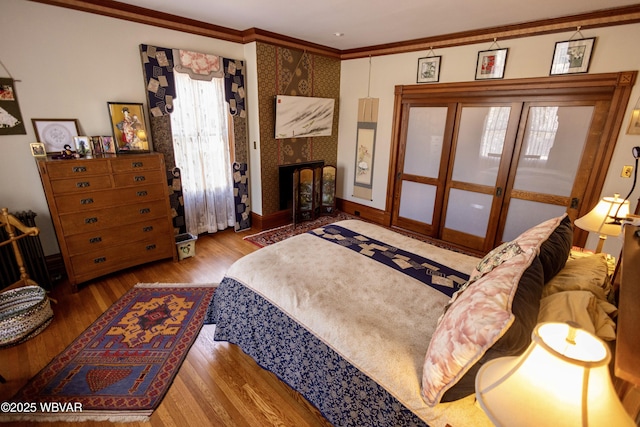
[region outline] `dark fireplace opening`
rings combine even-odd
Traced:
[[[305,162],[283,165],[279,165],[279,206],[280,210],[293,210],[293,172],[297,169],[304,167],[320,167],[324,166],[324,161],[322,160]]]

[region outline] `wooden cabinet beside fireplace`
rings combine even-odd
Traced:
[[[68,160],[38,159],[38,166],[55,230],[69,280],[75,292],[78,284],[115,271],[148,262],[166,258],[177,259],[163,154],[151,153],[88,159]]]

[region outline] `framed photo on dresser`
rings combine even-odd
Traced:
[[[53,154],[63,152],[65,144],[74,147],[74,137],[79,136],[79,127],[77,119],[32,119],[32,121],[37,141],[44,143],[47,154]]]
[[[108,102],[108,106],[113,135],[116,151],[119,153],[144,153],[149,152],[149,144],[145,116],[142,103]]]

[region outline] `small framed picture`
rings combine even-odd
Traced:
[[[149,152],[149,143],[147,137],[147,133],[143,104],[137,103],[108,102],[108,106],[112,128],[113,135],[113,139],[116,145],[116,152],[121,153]]]
[[[417,77],[417,83],[439,82],[439,77],[441,60],[441,56],[431,56],[418,59]]]
[[[77,119],[32,119],[32,123],[35,131],[37,141],[44,143],[47,153],[63,152],[65,145],[73,146],[74,142],[73,137],[79,135],[79,127]]]
[[[91,149],[94,155],[95,154],[102,154],[103,152],[101,137],[102,136],[91,136],[90,139],[91,145]]]
[[[92,154],[90,138],[87,136],[74,136],[74,142],[76,150],[76,153],[82,156],[90,155]]]
[[[498,49],[482,51],[478,51],[478,58],[475,79],[477,80],[492,79],[502,79],[504,76],[508,51],[507,47],[502,49]]]
[[[632,116],[627,130],[627,134],[636,135],[640,135],[640,110],[636,109],[634,109],[632,113]]]
[[[550,75],[558,75],[580,73],[587,73],[589,68],[591,58],[596,38],[588,38],[565,41],[556,43],[550,71]]]
[[[46,149],[44,143],[38,142],[34,143],[30,143],[31,154],[35,157],[46,157]]]
[[[102,152],[105,154],[115,154],[116,152],[116,148],[112,136],[102,136],[101,138],[102,148]]]

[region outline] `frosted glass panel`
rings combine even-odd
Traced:
[[[523,145],[514,184],[514,189],[564,196],[570,196],[584,146],[587,138],[594,109],[594,106],[580,106],[564,107],[551,106],[547,107],[532,107],[529,112]]]
[[[450,192],[446,216],[445,228],[458,231],[485,238],[486,234],[493,197],[490,195],[462,190],[456,189],[452,189]]]
[[[432,185],[423,184],[410,181],[403,181],[400,205],[399,210],[399,216],[405,218],[414,220],[428,224],[432,223],[436,193],[436,187]]]
[[[404,173],[427,177],[436,178],[438,177],[447,112],[447,107],[410,107],[407,132],[406,145],[406,151],[404,159]]]
[[[511,107],[464,107],[462,111],[455,155],[455,160],[452,178],[456,181],[466,182],[494,186],[503,149]]]
[[[504,232],[502,237],[502,241],[509,241],[514,239],[528,229],[548,219],[558,217],[562,215],[566,212],[566,207],[562,206],[546,204],[538,202],[515,199],[511,199]]]

